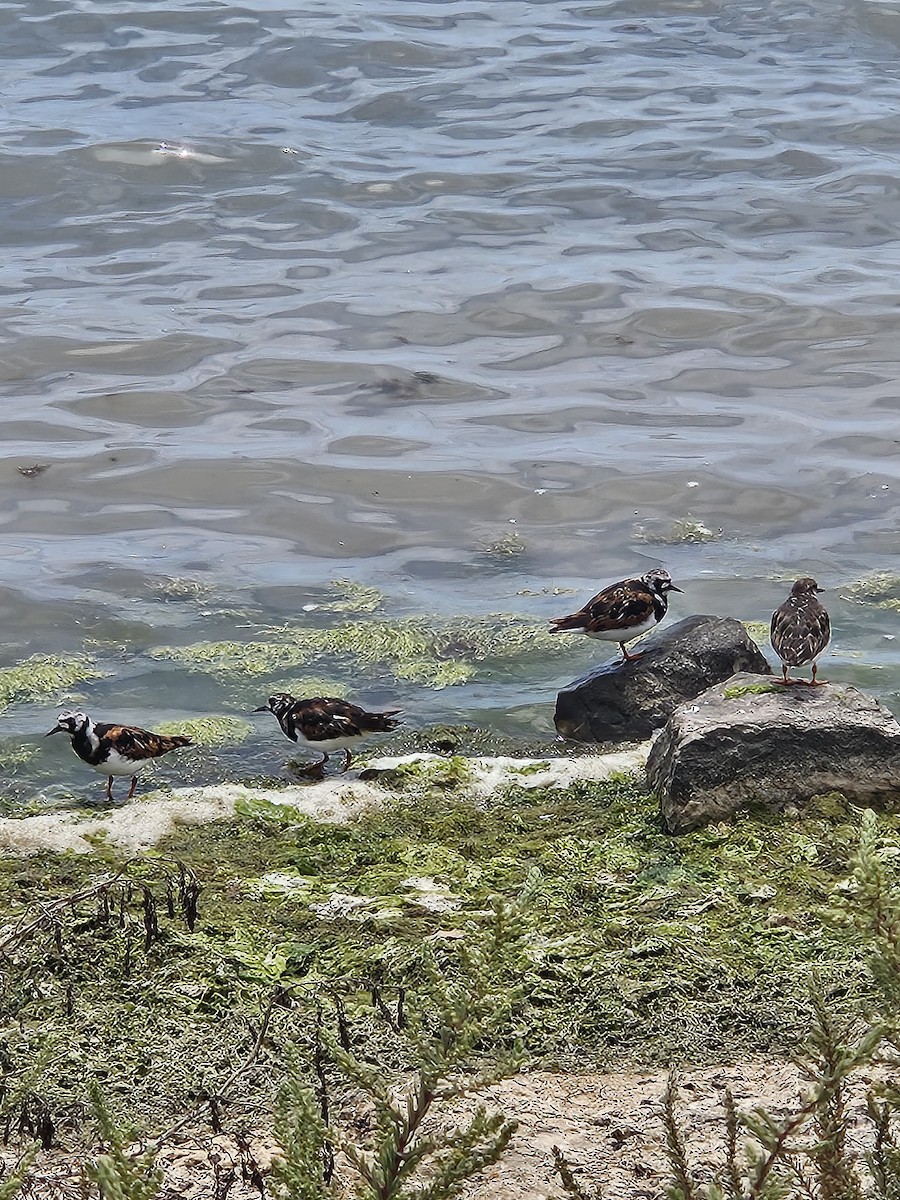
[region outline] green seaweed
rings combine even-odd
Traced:
[[[154,581],[149,590],[152,596],[166,602],[200,602],[209,600],[213,592],[212,586],[208,583],[187,577],[163,577]]]
[[[285,641],[233,641],[203,642],[177,647],[153,647],[147,652],[151,658],[182,663],[189,667],[227,678],[244,676],[249,677],[270,675],[303,665],[310,661],[315,651],[313,646],[304,643],[305,639],[298,644]]]
[[[366,666],[384,666],[391,670],[396,678],[424,684],[437,688],[466,681],[472,673],[467,664],[443,662],[433,654],[434,647],[433,636],[427,622],[417,617],[392,621],[350,622],[325,632],[323,650],[337,657],[349,656],[358,664]]]
[[[484,539],[478,545],[478,552],[490,558],[506,558],[518,556],[526,552],[528,543],[516,532],[507,532],[494,539]]]
[[[755,621],[743,621],[742,623],[748,634],[756,643],[768,644],[770,639],[770,626],[769,622]]]
[[[279,683],[279,689],[299,698],[323,697],[346,698],[350,693],[350,689],[346,682],[320,676],[300,676],[294,677],[288,676],[283,686]]]
[[[47,655],[33,655],[15,666],[0,669],[0,711],[15,703],[41,703],[63,699],[65,690],[76,684],[102,677],[103,673],[96,666],[94,660],[86,655],[76,655],[68,657]]]
[[[670,545],[691,544],[700,544],[719,540],[723,534],[722,530],[715,531],[709,528],[700,520],[689,514],[677,519],[665,530],[648,529],[639,525],[635,533],[635,539],[650,544]]]
[[[780,686],[774,683],[766,682],[757,683],[730,687],[725,689],[723,693],[724,698],[729,699],[733,699],[743,697],[747,695],[758,694],[776,693],[782,690]]]
[[[844,598],[852,602],[882,609],[900,612],[900,575],[884,572],[875,572],[848,586],[843,592]]]
[[[388,672],[397,680],[437,688],[462,684],[484,673],[516,667],[526,658],[560,657],[573,652],[573,645],[553,637],[544,626],[509,614],[491,614],[483,617],[434,622],[419,618],[350,620],[325,629],[288,626],[267,630],[267,640],[204,642],[181,646],[155,647],[148,652],[152,658],[178,662],[226,681],[281,676],[301,666],[314,665],[318,667],[348,662],[356,671]]]
[[[370,613],[377,611],[383,605],[385,597],[379,589],[347,579],[337,579],[331,581],[331,585],[338,593],[340,598],[318,606],[330,611],[341,612]]]
[[[190,737],[197,746],[229,746],[241,744],[254,732],[254,727],[247,721],[231,716],[211,715],[206,717],[167,722],[157,725],[157,731],[162,734],[171,735],[183,734]]]
[[[471,780],[471,770],[468,759],[460,755],[454,755],[449,757],[425,758],[397,764],[385,770],[372,771],[372,776],[381,784],[399,790],[413,788],[421,790],[460,788]]]
[[[40,751],[38,746],[31,744],[24,744],[18,741],[3,740],[0,744],[0,769],[9,772],[32,761],[39,756]]]
[[[495,730],[463,724],[457,725],[432,725],[420,728],[405,724],[379,743],[379,753],[383,755],[401,755],[414,753],[496,757],[535,758],[547,752],[547,738],[538,734],[532,737],[516,737],[496,732]],[[578,754],[578,747],[573,743],[564,750],[560,745],[558,753]]]

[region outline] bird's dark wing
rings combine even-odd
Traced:
[[[637,580],[629,580],[606,588],[593,597],[581,610],[569,616],[553,619],[552,632],[571,630],[583,630],[587,632],[614,631],[618,629],[626,630],[647,620],[654,614],[653,595]]]
[[[370,713],[358,706],[346,701],[317,698],[298,702],[293,711],[295,723],[302,728],[304,737],[310,742],[352,737],[361,737],[368,733],[390,731],[400,724],[396,718],[400,710],[393,710],[382,713]]]
[[[113,747],[124,757],[135,761],[158,757],[180,747],[191,744],[191,738],[179,735],[173,736],[162,735],[136,727],[111,724],[97,724],[94,729],[103,742]]]
[[[358,720],[358,715],[364,715],[362,710],[347,702],[337,700],[309,699],[298,702],[292,711],[293,720],[308,741],[328,741],[342,738],[362,736],[363,731]]]

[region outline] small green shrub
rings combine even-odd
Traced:
[[[372,1111],[373,1130],[366,1142],[357,1141],[347,1130],[326,1127],[327,1101],[317,1100],[311,1087],[302,1077],[296,1059],[278,1098],[275,1132],[283,1153],[273,1170],[277,1200],[321,1200],[328,1195],[332,1145],[338,1147],[356,1175],[355,1195],[361,1200],[449,1200],[460,1193],[466,1181],[502,1157],[517,1124],[479,1104],[469,1118],[453,1128],[427,1119],[434,1111],[468,1091],[493,1083],[522,1064],[517,1048],[486,1064],[476,1065],[479,1051],[499,1035],[519,994],[513,981],[520,971],[525,949],[525,909],[535,885],[533,880],[517,903],[494,899],[489,924],[482,932],[459,943],[456,953],[458,973],[450,973],[429,946],[423,955],[425,980],[419,1005],[402,1023],[414,1064],[412,1079],[404,1083],[391,1078],[382,1064],[365,1061],[336,1039],[324,1037],[329,1057],[341,1081],[361,1091]]]
[[[152,1148],[136,1154],[131,1149],[128,1131],[115,1120],[103,1097],[98,1084],[92,1080],[88,1086],[90,1099],[105,1150],[85,1168],[88,1179],[97,1185],[101,1200],[157,1200],[162,1184],[162,1171],[156,1164],[156,1155]]]
[[[900,1200],[900,1147],[896,1128],[900,1122],[900,1089],[889,1078],[873,1087],[867,1096],[868,1135],[852,1129],[847,1110],[847,1092],[854,1075],[878,1062],[897,1066],[896,1050],[900,1049],[900,884],[895,867],[900,851],[896,844],[882,845],[876,814],[865,812],[849,881],[840,890],[835,915],[869,951],[869,966],[881,1000],[879,1014],[860,1013],[854,1018],[838,1020],[817,988],[811,997],[812,1025],[805,1052],[798,1060],[806,1087],[793,1111],[778,1119],[762,1109],[738,1110],[729,1091],[724,1102],[724,1168],[716,1179],[701,1186],[692,1170],[690,1150],[678,1113],[678,1076],[671,1071],[661,1110],[669,1172],[665,1200]],[[601,1194],[588,1191],[576,1177],[563,1152],[554,1147],[555,1166],[566,1196],[573,1200],[599,1200]],[[868,1140],[870,1147],[863,1156],[853,1147]]]
[[[28,1181],[29,1172],[39,1149],[39,1143],[35,1142],[27,1148],[11,1171],[4,1179],[0,1180],[0,1200],[14,1200],[21,1195]]]

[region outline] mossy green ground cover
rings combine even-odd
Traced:
[[[231,1115],[267,1113],[289,1041],[311,1053],[318,1007],[332,1024],[343,1005],[352,1041],[386,1066],[403,1066],[401,1044],[373,1007],[372,984],[379,1003],[394,1012],[401,986],[414,1004],[423,940],[440,949],[484,919],[488,896],[518,894],[530,872],[539,872],[524,997],[515,1010],[515,1032],[534,1061],[573,1069],[630,1062],[729,1061],[753,1052],[788,1054],[807,1027],[809,983],[815,974],[835,1004],[855,1004],[868,987],[859,951],[831,908],[856,842],[860,814],[838,799],[827,799],[800,818],[758,814],[676,839],[661,832],[653,803],[632,779],[541,790],[514,785],[487,800],[473,797],[464,760],[452,759],[394,777],[383,803],[345,825],[319,823],[276,805],[252,803],[231,821],[185,830],[126,866],[102,844],[90,856],[46,855],[0,861],[0,901],[10,923],[45,917],[25,936],[0,936],[0,1060],[7,1113],[44,1104],[57,1126],[76,1118],[90,1077],[125,1098],[138,1123],[153,1130],[214,1096]],[[179,910],[179,862],[203,887],[193,932]],[[52,903],[124,867],[127,875],[99,896],[52,909]],[[154,898],[159,932],[148,936],[148,894]],[[271,1004],[266,1038],[252,1055],[263,1014]],[[226,1084],[249,1056],[254,1062]]]
[[[268,1113],[289,1042],[312,1054],[318,1009],[332,1026],[342,1005],[353,1044],[387,1067],[404,1065],[403,1041],[378,1014],[380,1004],[395,1012],[401,987],[414,1005],[424,939],[441,950],[483,919],[490,894],[517,895],[530,871],[539,872],[524,998],[515,1011],[515,1032],[534,1062],[574,1069],[633,1062],[728,1061],[753,1053],[788,1055],[807,1028],[809,984],[815,974],[834,1004],[853,1007],[869,987],[859,947],[831,915],[856,842],[860,815],[841,801],[824,800],[798,818],[749,812],[735,822],[675,839],[662,832],[653,803],[634,779],[539,790],[513,785],[487,799],[473,796],[466,759],[453,755],[428,770],[404,768],[386,779],[383,803],[346,825],[318,823],[281,806],[252,805],[231,821],[184,831],[127,864],[101,842],[93,854],[0,859],[0,1115],[16,1122],[49,1113],[58,1132],[80,1119],[89,1078],[124,1100],[139,1126],[153,1132],[212,1098],[231,1114]],[[554,638],[537,622],[513,615],[445,620],[384,616],[379,593],[347,584],[322,595],[318,622],[272,628],[230,622],[246,640],[192,641],[143,651],[144,659],[210,685],[219,715],[176,723],[199,747],[179,761],[179,778],[200,783],[272,770],[272,750],[254,750],[250,710],[273,690],[337,694],[372,687],[398,692],[508,679],[550,663],[584,667],[583,645]],[[122,648],[94,647],[95,653],[59,660],[38,656],[0,672],[0,705],[91,705]],[[409,727],[391,738],[389,748],[498,753],[520,750],[489,731]],[[8,793],[33,794],[42,748],[11,737],[0,748]],[[203,887],[193,930],[179,909],[180,862]],[[105,892],[70,904],[65,898],[125,869]],[[883,585],[873,602],[893,601],[893,585]],[[898,834],[896,818],[881,818],[887,833]],[[543,733],[530,752],[548,753]]]

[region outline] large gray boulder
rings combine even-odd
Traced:
[[[900,803],[900,723],[876,700],[848,684],[786,687],[745,673],[711,688],[675,711],[651,750],[646,770],[649,787],[657,795],[665,828],[677,834],[729,816],[746,805],[759,804],[782,810],[787,804],[800,805],[815,795],[837,791],[856,803],[886,805]]]
[[[663,627],[631,647],[632,654],[639,649],[642,657],[630,663],[623,660],[615,647],[615,656],[559,692],[555,716],[556,729],[564,738],[584,742],[617,743],[643,740],[662,727],[679,704],[695,697],[714,684],[742,671],[770,674],[771,670],[766,660],[739,620],[709,615],[693,615],[671,626]]]

